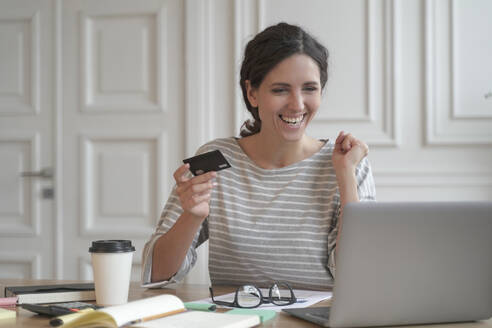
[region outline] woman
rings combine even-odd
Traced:
[[[335,252],[343,208],[346,203],[375,199],[375,187],[367,158],[368,148],[365,143],[342,131],[335,141],[313,139],[305,134],[305,129],[314,117],[320,104],[322,91],[327,80],[327,50],[312,37],[299,27],[281,23],[264,30],[247,44],[241,70],[241,86],[246,105],[254,120],[244,123],[240,138],[217,139],[201,147],[198,153],[219,149],[233,167],[219,172],[211,172],[192,178],[187,165],[181,165],[174,174],[176,183],[156,229],[144,250],[143,284],[148,287],[164,285],[181,280],[196,262],[196,246],[209,239],[209,271],[212,284],[240,285],[247,283],[266,285],[276,280],[285,281],[295,288],[325,289],[333,284],[335,269]]]

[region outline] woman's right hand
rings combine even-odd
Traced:
[[[212,189],[214,185],[213,179],[216,177],[217,173],[213,171],[197,176],[190,178],[187,177],[187,173],[189,169],[189,164],[184,164],[175,171],[173,175],[177,185],[177,191],[183,210],[198,219],[202,220],[206,218],[209,214],[210,209],[209,204]]]

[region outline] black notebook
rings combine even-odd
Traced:
[[[35,304],[78,301],[88,301],[95,300],[95,292],[93,283],[76,283],[72,284],[59,284],[47,285],[25,286],[9,286],[5,287],[5,297],[18,297],[18,304],[29,303]]]

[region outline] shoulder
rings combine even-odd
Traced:
[[[234,150],[235,150],[239,147],[234,137],[228,137],[226,138],[218,138],[208,142],[200,147],[197,151],[196,154],[200,154],[215,150],[225,151]]]
[[[315,153],[314,157],[317,158],[324,160],[329,159],[331,159],[335,145],[333,139],[319,139],[323,144],[319,151]]]

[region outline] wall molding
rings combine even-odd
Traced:
[[[144,102],[135,100],[130,102],[124,99],[119,102],[110,104],[98,103],[93,104],[90,100],[94,98],[93,92],[96,85],[100,88],[97,71],[93,72],[95,64],[93,58],[93,44],[99,41],[91,39],[91,31],[94,24],[93,19],[112,17],[125,17],[129,15],[125,13],[99,14],[94,15],[80,11],[80,20],[80,82],[80,111],[92,114],[123,113],[130,113],[137,114],[157,112],[166,112],[167,108],[166,102],[167,100],[167,62],[168,56],[166,44],[166,22],[167,10],[165,6],[156,12],[131,13],[132,15],[145,16],[152,16],[155,20],[155,45],[157,45],[155,63],[155,69],[156,73],[155,84],[156,102],[148,101]],[[149,75],[152,68],[147,67]],[[103,68],[98,67],[99,71]],[[153,63],[146,63],[150,65]]]
[[[376,188],[381,187],[410,187],[414,188],[425,187],[448,188],[471,187],[492,187],[492,172],[473,172],[453,171],[447,172],[435,171],[375,171],[373,174],[376,184]]]
[[[239,136],[241,126],[246,120],[251,118],[243,101],[242,91],[239,84],[240,78],[240,65],[242,61],[243,52],[246,42],[259,32],[264,23],[264,17],[262,16],[264,12],[263,8],[264,4],[258,0],[234,0],[234,47],[233,51],[234,57],[234,74],[233,79],[235,87],[234,90],[234,128],[235,134]]]
[[[30,81],[24,81],[25,76],[19,77],[23,83],[18,93],[8,93],[10,100],[5,100],[7,104],[0,102],[0,116],[36,115],[40,113],[41,73],[41,46],[40,42],[41,26],[41,14],[38,9],[30,16],[26,16],[10,17],[5,20],[10,21],[22,21],[30,25],[30,49],[25,49],[22,44],[18,43],[20,55],[29,56],[30,74]],[[17,97],[20,101],[13,101],[13,97]],[[24,53],[25,50],[31,50],[29,54]],[[23,64],[21,69],[25,70],[26,68]],[[24,89],[29,85],[29,90]],[[23,63],[25,58],[20,59]],[[0,18],[0,22],[5,19]],[[25,73],[23,71],[17,73]],[[29,91],[28,95],[25,91]],[[3,99],[0,96],[0,101]]]
[[[6,264],[10,263],[17,264],[25,264],[29,266],[30,270],[30,275],[27,279],[41,279],[41,257],[38,253],[34,253],[30,251],[15,251],[13,252],[0,252],[0,264]]]
[[[155,204],[150,204],[150,214],[156,213],[149,218],[148,225],[142,224],[134,224],[116,227],[112,225],[108,226],[97,226],[93,219],[92,214],[87,211],[95,206],[92,203],[92,192],[93,188],[92,183],[93,172],[91,172],[92,158],[92,148],[94,141],[142,141],[155,142],[156,147],[156,151],[155,155],[157,163],[167,163],[161,159],[164,157],[168,148],[168,140],[166,132],[154,133],[122,133],[116,134],[82,134],[79,139],[80,149],[80,155],[81,175],[79,179],[80,187],[80,202],[81,216],[79,220],[80,224],[80,232],[81,236],[92,237],[98,237],[110,234],[113,235],[119,235],[132,236],[140,238],[146,238],[151,235],[155,227],[155,219],[162,212],[161,201],[164,197],[163,190],[168,184],[170,179],[167,176],[167,165],[162,165],[155,168],[154,176],[156,177],[155,190],[149,191],[155,194]]]
[[[186,31],[185,52],[186,59],[185,64],[185,123],[186,129],[185,140],[185,156],[193,156],[199,147],[212,139],[217,121],[214,98],[216,81],[215,83],[214,46],[215,40],[213,31],[215,11],[214,7],[217,3],[212,0],[185,0]],[[208,248],[201,255],[195,265],[195,270],[185,277],[186,282],[192,282],[201,281],[208,278]]]
[[[399,23],[400,7],[399,2],[385,0],[381,2],[370,2],[364,3],[365,7],[367,26],[365,36],[367,41],[366,52],[367,57],[366,102],[365,115],[358,117],[317,117],[311,123],[312,129],[325,132],[327,126],[339,125],[343,123],[349,129],[357,129],[357,135],[372,146],[399,146],[401,142],[400,137],[401,125],[399,121],[399,96],[400,40]],[[265,27],[265,0],[236,0],[234,12],[235,22],[234,62],[238,65],[241,61],[243,49],[246,41]],[[241,125],[249,116],[243,103],[242,93],[239,84],[239,71],[233,78],[236,86],[234,98],[234,122],[237,134]],[[382,13],[382,35],[376,37],[377,28],[380,18],[377,13],[379,9]],[[385,60],[376,57],[375,52],[379,44],[376,39],[381,39],[381,50]],[[377,63],[378,59],[383,63],[380,71]],[[382,108],[381,113],[376,110]],[[376,7],[380,3],[382,7]]]
[[[455,35],[456,28],[455,23],[455,16],[453,7],[454,1],[450,0],[443,1],[425,1],[425,8],[425,81],[426,87],[425,91],[426,121],[426,144],[431,145],[449,145],[453,146],[472,145],[492,145],[492,116],[479,116],[458,114],[456,106],[456,88],[455,73],[457,64],[456,60]]]
[[[450,0],[449,8],[450,24],[449,31],[450,29],[451,57],[452,66],[451,72],[452,76],[451,81],[452,81],[451,90],[452,103],[451,110],[451,119],[479,119],[492,120],[492,111],[479,113],[464,113],[458,111],[458,92],[457,94],[458,87],[457,82],[459,78],[456,73],[458,65],[457,54],[460,48],[458,45],[459,41],[457,38],[455,31],[457,31],[459,25],[457,25],[458,15],[457,0]],[[488,104],[492,106],[492,103]]]
[[[30,206],[31,210],[28,217],[25,218],[27,221],[20,224],[6,224],[0,223],[0,236],[18,237],[27,236],[39,236],[41,232],[41,224],[40,220],[41,214],[41,199],[38,194],[41,189],[41,182],[37,179],[28,179],[26,189],[29,189],[29,200],[30,204],[25,206]],[[28,152],[30,157],[30,162],[26,163],[29,167],[24,167],[23,170],[32,172],[41,170],[41,160],[40,137],[39,133],[18,132],[8,131],[0,131],[0,141],[5,143],[12,142],[16,143],[21,142],[26,143],[29,148]],[[26,179],[19,176],[18,178],[21,179]],[[19,183],[23,183],[26,181],[24,180]]]
[[[215,125],[216,119],[214,97],[215,74],[214,73],[215,69],[213,60],[214,56],[214,40],[213,33],[214,19],[213,0],[186,0],[185,5],[186,24],[185,61],[185,121],[186,131],[185,156],[190,156],[194,155],[198,148],[205,143],[211,140]]]
[[[55,156],[53,157],[55,169],[54,186],[55,193],[53,211],[54,237],[53,248],[53,262],[54,266],[53,270],[55,279],[62,279],[64,270],[63,265],[63,256],[64,252],[63,241],[63,232],[64,204],[62,199],[63,191],[63,169],[64,171],[63,150],[64,141],[63,134],[63,94],[62,61],[63,57],[62,40],[62,0],[55,0],[54,5],[54,36],[53,40],[54,68],[54,80],[53,103],[54,107],[53,132],[54,130],[53,138],[54,142],[53,147]]]

